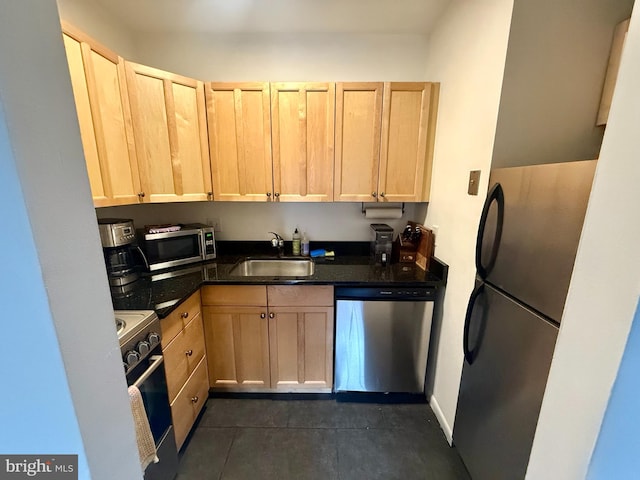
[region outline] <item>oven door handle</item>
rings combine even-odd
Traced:
[[[133,386],[139,388],[154,372],[159,366],[163,363],[164,359],[162,355],[155,355],[150,357],[152,362],[148,369],[133,383]]]

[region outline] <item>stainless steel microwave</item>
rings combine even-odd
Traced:
[[[140,242],[148,261],[150,271],[155,271],[177,266],[208,260],[216,258],[216,247],[213,227],[201,224],[179,224],[180,230],[156,232],[159,230],[169,230],[177,227],[173,227],[145,230],[140,233]]]

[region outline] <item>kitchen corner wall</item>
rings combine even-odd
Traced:
[[[136,57],[132,34],[109,12],[91,0],[56,0],[57,2],[60,18],[70,23],[74,26],[84,31],[96,40],[117,53],[124,58],[133,60]]]
[[[371,234],[369,224],[374,223],[387,223],[398,233],[408,220],[417,220],[418,210],[424,208],[427,204],[405,204],[405,212],[402,219],[366,219],[361,211],[362,203],[309,203],[275,203],[217,202],[174,203],[170,204],[149,204],[102,208],[96,209],[98,218],[132,218],[136,228],[151,224],[172,223],[193,223],[218,224],[220,231],[216,233],[216,240],[269,240],[272,236],[267,232],[276,231],[288,241],[296,227],[302,232],[306,232],[311,242],[322,240],[351,241],[368,241]]]
[[[501,90],[513,0],[490,0],[479,2],[468,0],[453,0],[438,22],[429,40],[427,78],[441,82],[440,101],[435,145],[431,201],[424,225],[439,226],[435,254],[450,266],[447,286],[442,310],[435,315],[432,349],[430,355],[431,387],[432,391],[431,404],[450,442],[451,441],[463,359],[462,336],[466,307],[474,282],[474,252],[478,222],[487,186]],[[468,196],[467,191],[469,170],[481,170],[481,187],[479,196]]]
[[[0,383],[3,394],[0,403],[0,453],[5,454],[79,454],[77,478],[99,480],[142,479],[126,382],[122,372],[122,363],[98,232],[91,224],[94,215],[70,80],[55,0],[21,0],[0,3],[0,59],[21,59],[0,70],[0,201],[3,206],[5,233],[0,236],[0,259],[3,274],[0,283],[0,300],[3,306],[2,347],[0,351]]]

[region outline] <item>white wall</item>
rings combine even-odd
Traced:
[[[435,147],[431,200],[425,224],[439,226],[435,254],[450,266],[442,317],[436,320],[437,338],[431,359],[435,358],[435,376],[433,383],[432,405],[450,441],[455,414],[463,356],[462,349],[462,334],[465,310],[474,280],[474,249],[478,222],[486,191],[492,152],[513,0],[487,0],[480,2],[469,0],[454,0],[439,21],[429,40],[427,78],[442,82]],[[479,196],[468,196],[467,191],[469,170],[482,170]]]
[[[135,39],[136,48],[142,63],[207,81],[403,81],[426,81],[425,68],[427,59],[424,54],[426,46],[426,36],[420,35],[349,34],[263,34],[259,35],[239,34],[216,35],[194,34],[136,34]]]
[[[96,40],[125,58],[132,60],[136,58],[132,34],[118,19],[100,5],[91,0],[57,0],[60,18],[79,28]]]
[[[9,423],[2,423],[3,441],[11,441],[7,449],[22,448],[24,453],[80,453],[80,479],[142,478],[108,286],[93,209],[55,0],[15,0],[0,3],[0,59],[23,59],[0,71],[0,94],[12,154],[7,154],[6,142],[2,141],[2,164],[11,176],[1,179],[18,195],[7,203],[21,229],[14,232],[8,224],[2,237],[3,255],[16,255],[26,252],[25,269],[2,271],[11,288],[0,290],[0,299],[8,311],[3,321],[3,347],[0,351],[0,364],[12,370],[10,375],[2,375],[2,415]],[[16,372],[31,385],[11,384]],[[35,271],[34,245],[41,271]],[[13,234],[21,234],[17,248]],[[57,374],[51,378],[46,375],[53,370]],[[67,420],[69,424],[59,425],[59,420]]]
[[[640,179],[640,140],[637,127],[640,114],[640,97],[636,91],[640,81],[640,26],[633,15],[622,58],[621,66],[580,243],[532,451],[527,475],[527,479],[580,479],[584,478],[629,332],[640,290],[640,190],[638,186]],[[628,479],[637,476],[637,472],[628,472]],[[635,437],[618,440],[637,442]]]
[[[515,2],[505,70],[493,159],[493,168],[598,158],[604,128],[595,125],[615,25],[629,16],[634,0],[584,0],[578,1],[538,0]]]
[[[34,244],[4,117],[0,102],[0,201],[3,206],[3,220],[5,231],[10,231],[11,235],[0,235],[0,260],[4,273],[0,278],[3,306],[3,346],[0,352],[0,373],[4,392],[0,406],[0,421],[3,433],[0,437],[0,450],[3,454],[48,453],[56,452],[79,455],[79,469],[85,477],[88,472],[87,460],[50,311],[37,252]]]

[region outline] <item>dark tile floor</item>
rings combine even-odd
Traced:
[[[339,403],[332,400],[296,400],[208,399],[207,408],[183,451],[177,480],[223,479],[282,480],[332,479],[349,480],[400,479],[404,480],[417,479],[450,480],[470,479],[455,448],[450,448],[429,406],[425,404],[396,404]]]

